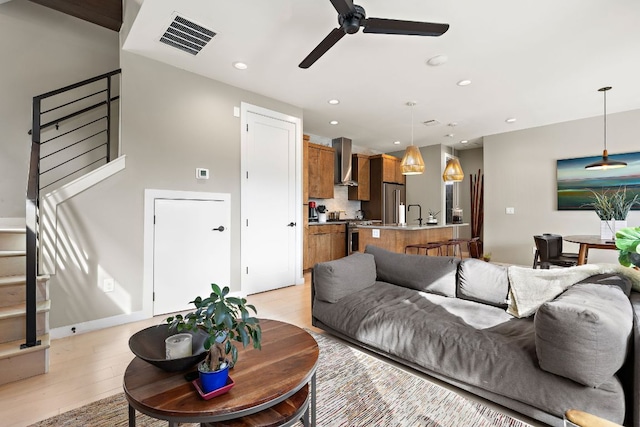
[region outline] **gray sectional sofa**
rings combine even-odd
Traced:
[[[631,290],[631,281],[622,275],[602,274],[592,276],[575,284],[550,301],[543,303],[532,316],[519,318],[507,313],[511,277],[508,268],[473,259],[459,260],[455,258],[397,254],[368,245],[365,252],[314,266],[312,282],[312,324],[349,341],[458,387],[550,425],[563,426],[563,412],[573,408],[589,412],[617,423],[639,427],[638,396],[640,366],[634,355],[639,351],[640,333],[638,318],[640,311],[640,293]]]

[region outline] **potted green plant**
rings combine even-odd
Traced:
[[[591,190],[593,201],[585,205],[593,208],[601,221],[600,236],[602,240],[609,240],[614,238],[617,229],[626,227],[626,218],[631,208],[638,203],[638,197],[637,193],[633,198],[627,196],[626,186],[621,187],[612,191],[608,189],[598,192]]]
[[[195,305],[196,310],[183,315],[179,314],[165,319],[171,328],[175,328],[178,332],[187,331],[204,330],[209,334],[203,345],[208,352],[205,360],[198,365],[203,392],[207,393],[225,385],[228,377],[228,369],[233,367],[237,361],[238,351],[235,342],[241,342],[244,348],[252,342],[255,349],[261,349],[261,329],[257,318],[251,316],[249,310],[257,314],[256,308],[247,302],[246,298],[230,297],[228,287],[220,288],[217,284],[211,284],[212,293],[204,299],[198,295],[191,303]]]
[[[616,246],[619,251],[619,255],[618,259],[620,264],[628,267],[633,266],[636,268],[640,268],[640,227],[628,227],[620,229],[616,233]]]

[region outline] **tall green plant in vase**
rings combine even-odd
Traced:
[[[214,385],[225,384],[228,370],[236,364],[238,357],[238,350],[234,342],[239,342],[245,347],[252,342],[254,348],[261,349],[261,330],[258,319],[250,314],[249,309],[257,315],[257,309],[244,298],[228,296],[230,291],[228,287],[221,288],[216,284],[211,284],[212,292],[208,297],[204,298],[197,296],[191,303],[197,309],[184,315],[179,314],[165,319],[171,328],[175,328],[178,332],[187,331],[203,330],[207,332],[208,336],[204,343],[204,348],[209,351],[204,361],[198,366],[201,382],[206,393],[220,387],[209,387],[204,383],[208,383],[203,374],[225,371],[224,380],[218,378]]]
[[[609,240],[615,238],[616,231],[627,226],[626,219],[629,212],[634,205],[638,203],[638,196],[636,193],[632,198],[628,196],[626,187],[623,186],[615,190],[604,189],[601,193],[591,190],[593,201],[585,205],[593,208],[601,221],[600,237],[604,240]]]

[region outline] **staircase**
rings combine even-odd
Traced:
[[[26,233],[25,227],[9,224],[2,225],[8,221],[0,221],[0,385],[11,382],[48,372],[49,342],[49,325],[48,318],[50,306],[47,276],[41,276],[37,278],[36,318],[37,334],[40,345],[21,349],[26,339],[25,327],[26,317],[25,297],[26,293],[26,253],[25,249]]]
[[[41,237],[49,233],[55,236],[55,206],[121,169],[108,167],[118,155],[117,147],[112,142],[112,104],[120,98],[112,94],[116,91],[114,79],[122,71],[116,70],[33,98],[31,138],[31,149],[27,174],[27,182],[25,219],[0,219],[0,385],[48,372],[50,339],[49,334],[49,313],[51,305],[49,298],[49,276],[42,275]],[[48,217],[43,222],[41,206],[42,199],[50,209]],[[49,197],[67,184],[75,191],[60,191],[53,197]],[[48,253],[50,259],[55,259],[57,248],[52,246]]]

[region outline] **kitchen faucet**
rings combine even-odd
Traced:
[[[421,205],[419,204],[410,204],[409,206],[408,204],[407,210],[410,211],[410,208],[413,206],[417,206],[419,209],[419,216],[417,219],[419,223],[419,226],[422,226],[422,220],[423,220],[421,212]]]

